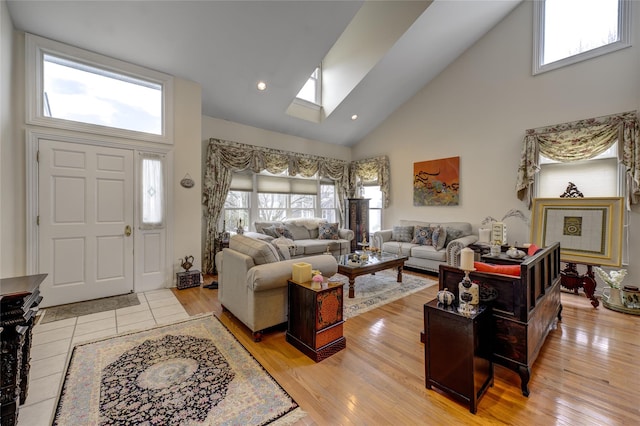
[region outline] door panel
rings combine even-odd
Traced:
[[[125,235],[125,226],[133,226],[133,154],[130,150],[41,139],[39,143],[39,157],[38,196],[40,221],[39,232],[39,270],[50,274],[41,287],[43,298],[42,307],[69,303],[127,293],[133,291],[133,237]]]

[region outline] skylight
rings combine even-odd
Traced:
[[[318,105],[321,105],[321,95],[320,97],[321,90],[320,67],[317,67],[313,72],[305,84],[297,95],[296,98]]]

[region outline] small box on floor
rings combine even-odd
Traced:
[[[182,289],[199,286],[201,280],[200,271],[196,270],[191,271],[179,272],[175,275],[177,275],[177,281],[176,279],[178,289]]]

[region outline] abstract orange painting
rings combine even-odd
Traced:
[[[448,158],[414,163],[413,191],[414,193],[414,206],[422,206],[455,205],[459,205],[459,157],[452,157]]]

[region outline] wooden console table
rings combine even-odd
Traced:
[[[12,278],[0,279],[0,327],[1,349],[0,394],[0,424],[7,426],[17,425],[18,411],[18,406],[24,403],[27,397],[28,389],[28,378],[30,367],[30,352],[34,319],[42,298],[39,291],[39,286],[48,274],[35,275]]]

